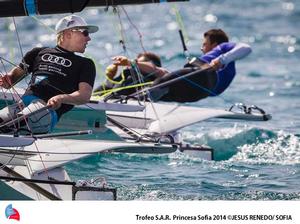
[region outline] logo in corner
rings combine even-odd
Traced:
[[[14,208],[13,209],[12,204],[10,204],[6,207],[5,212],[5,214],[7,219],[13,219],[18,221],[20,220],[20,216],[18,211]]]

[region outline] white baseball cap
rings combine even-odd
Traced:
[[[69,15],[59,20],[59,21],[56,25],[55,29],[57,34],[67,29],[74,28],[85,28],[87,29],[89,33],[94,33],[98,31],[98,26],[90,25],[87,24],[85,20],[81,17],[76,15]]]

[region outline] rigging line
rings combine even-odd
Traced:
[[[191,56],[186,46],[186,42],[190,41],[189,40],[185,27],[183,21],[181,14],[176,4],[174,4],[173,7],[174,13],[175,11],[176,21],[179,27],[179,32],[183,48],[184,54],[186,57],[189,62]],[[229,100],[228,100],[222,96],[218,95],[212,91],[206,88],[205,87],[193,82],[193,81],[187,79],[185,80],[189,82],[192,84],[208,93],[213,95],[219,97],[225,101],[225,102],[234,103],[233,101]]]
[[[23,114],[20,116],[19,117],[17,113],[17,116],[13,119],[8,121],[0,125],[0,130],[1,128],[10,127],[8,126],[15,124],[13,123],[19,122],[25,120],[31,116],[37,114],[42,111],[46,110],[50,108],[50,106],[45,106],[43,107],[38,109],[34,111],[30,111],[30,113],[28,114]],[[28,128],[29,130],[31,129],[29,128]]]
[[[31,16],[32,20],[33,19],[38,23],[47,29],[49,29],[47,30],[51,33],[54,33],[55,35],[55,30],[51,28],[51,27],[44,23],[39,19],[35,16]],[[94,58],[86,53],[84,53],[84,57],[85,56],[93,61],[99,74],[101,74],[102,68],[101,64],[97,62]],[[28,83],[27,84],[29,85],[31,81]]]
[[[47,169],[42,158],[40,154],[39,154],[41,161],[45,170],[45,172],[49,178],[49,174]],[[28,129],[29,131],[30,129],[30,127],[28,122],[25,118],[24,120],[26,125]],[[22,111],[22,107],[20,103],[17,102],[17,107],[19,107],[20,111]],[[39,150],[37,145],[35,141],[34,144],[37,152],[39,153]],[[16,124],[17,126],[16,122],[11,123],[13,124],[16,129]],[[6,124],[7,126],[9,122],[6,122],[4,125],[5,126]],[[14,87],[11,88],[16,91]],[[3,123],[1,126],[0,124],[0,127],[3,127]],[[11,119],[12,122],[15,119]],[[18,119],[17,122],[19,122]],[[29,166],[29,163],[28,164]],[[29,170],[29,167],[28,168]]]
[[[153,141],[153,139],[151,137],[144,134],[142,134],[131,128],[130,128],[127,126],[110,117],[108,114],[107,117],[108,121],[112,123],[115,126],[121,130],[125,133],[137,140],[137,141],[143,139],[141,138],[145,138],[151,141]]]
[[[140,71],[138,67],[135,63],[131,63],[131,66],[136,72],[138,80],[136,80],[136,75],[132,72],[131,71],[131,76],[134,82],[137,83],[143,83],[143,76]],[[132,21],[128,15],[128,14],[124,7],[121,7],[125,14],[127,18],[127,19],[131,25],[132,26],[133,26],[135,30],[136,30],[138,34],[140,39],[140,43],[142,48],[144,52],[146,51],[143,45],[142,36],[142,35],[136,26]],[[120,13],[118,10],[118,13],[119,21],[123,32],[122,22],[121,21]],[[125,53],[128,57],[128,51],[127,53],[126,48],[124,48],[125,52]],[[138,100],[140,100],[139,98]]]
[[[67,94],[69,97],[74,98],[76,98],[72,96],[68,93],[66,93],[60,89],[55,86],[52,85],[48,83],[46,83],[47,85],[53,88],[58,91],[62,94]],[[84,104],[82,104],[89,108],[93,111],[98,111],[96,109],[88,105],[88,103]],[[39,79],[38,76],[37,79]]]
[[[137,27],[132,21],[124,7],[122,5],[121,9],[122,8],[127,18],[127,19],[131,25],[136,31],[138,34],[141,46],[144,52],[146,52],[146,51],[143,44],[143,39],[142,39],[143,37],[141,33]],[[147,94],[154,112],[157,119],[160,119],[156,110],[151,100],[149,91],[146,91],[146,95]],[[138,68],[138,66],[134,65],[133,64],[133,68],[137,71],[138,77],[142,77],[142,76],[138,76],[141,75],[141,73]],[[139,78],[139,82],[142,82],[141,78],[140,80]],[[147,98],[144,98],[144,102],[146,99]],[[139,97],[138,100],[140,99]],[[137,90],[138,92],[138,89]]]
[[[14,158],[18,159],[20,157],[16,156],[20,150],[15,150],[12,152],[14,152],[12,156],[6,163],[7,164],[3,164],[0,166],[0,170],[3,170],[6,166],[10,164],[10,163]],[[48,177],[50,177],[48,171],[48,169],[47,169],[43,160],[40,154],[41,154],[36,144],[36,142],[32,143],[34,144],[37,152],[40,158],[40,160],[43,165],[45,172]],[[28,172],[32,174],[33,172],[33,170],[32,170],[30,162],[29,161],[28,162],[29,158],[25,158],[25,160],[27,164],[27,166],[26,166],[28,170]],[[22,148],[24,147],[20,147],[20,149]],[[24,159],[23,157],[22,159]]]
[[[150,92],[148,91],[144,92],[147,94],[148,98],[150,101],[151,107],[152,107],[155,114],[156,119],[160,120],[160,117],[159,117],[157,112],[154,106],[150,96]],[[141,79],[143,75],[141,73],[137,65],[136,64],[132,64],[133,67],[136,71],[138,75],[138,77],[141,77]],[[146,97],[142,97],[142,98],[144,105],[146,101]],[[144,118],[146,119],[146,111],[144,114]],[[140,97],[137,98],[140,103]],[[142,80],[139,80],[140,83],[142,83]],[[137,88],[136,89],[137,91],[141,91]],[[143,87],[143,85],[141,89],[142,91]]]
[[[15,67],[19,67],[20,66],[16,64],[9,60],[4,58],[5,57],[0,56],[0,59],[6,62],[7,63],[8,63],[13,66]]]
[[[10,112],[9,114],[9,119],[12,120],[15,118],[13,116]],[[12,124],[15,129],[17,129],[17,125],[15,122]],[[7,101],[5,100],[6,107],[10,106],[9,105]],[[1,90],[3,89],[2,87]],[[1,131],[1,127],[0,129]],[[4,94],[4,96],[5,96],[5,95]]]
[[[119,28],[120,34],[121,40],[120,38],[120,43],[122,46],[124,53],[128,58],[129,56],[126,46],[125,41],[125,34],[122,21],[120,11],[118,7],[114,7],[113,10],[114,13],[117,14],[119,23]],[[137,83],[141,83],[141,79],[139,77],[139,72],[140,71],[136,70],[137,74],[138,74],[139,82],[137,82],[135,75],[131,73],[131,75],[133,79],[133,81]]]
[[[14,60],[15,56],[15,50],[13,46],[14,46],[13,39],[13,34],[12,32],[8,32],[10,31],[9,24],[5,25],[7,26],[7,33],[6,31],[8,38],[9,54],[9,56],[10,60]],[[7,19],[6,22],[9,23],[9,19]]]
[[[0,179],[3,180],[15,181],[26,182],[40,183],[44,184],[48,184],[63,185],[71,185],[75,186],[76,184],[75,182],[67,181],[48,180],[32,179],[24,178],[12,177],[4,176],[0,176]]]
[[[67,93],[66,93],[55,86],[51,85],[52,84],[47,83],[47,85],[55,89],[63,94],[67,94]],[[98,111],[97,110],[86,104],[85,104],[87,107],[94,111]],[[17,92],[14,87],[10,87],[16,92],[17,94]],[[74,96],[70,96],[68,93],[68,95],[72,98]],[[28,129],[30,130],[29,126]],[[18,93],[17,95],[19,95]],[[37,78],[38,80],[38,77]]]
[[[22,60],[21,64],[22,63],[24,64],[23,69],[25,71],[24,75],[22,75],[19,79],[14,82],[17,83],[21,80],[26,76],[28,75],[28,73],[27,66],[24,60],[24,56],[22,48],[21,43],[19,36],[18,28],[15,21],[15,19],[13,16],[13,22],[14,26],[17,39],[21,55],[22,59]],[[8,62],[10,61],[4,60],[11,64],[14,64],[10,62]],[[18,65],[14,65],[15,67],[19,67]],[[17,93],[17,91],[14,92]],[[20,95],[19,97],[21,98]],[[13,88],[12,86],[11,88]]]
[[[3,152],[1,153],[1,157],[7,157],[12,158],[9,156],[14,155],[14,156],[15,159],[24,160],[24,157],[28,157],[28,159],[27,160],[31,162],[40,162],[40,160],[38,159],[33,159],[32,157],[36,156],[38,153],[35,151],[21,151],[24,153],[20,154],[18,150],[10,150],[10,152]],[[45,152],[39,152],[39,154],[50,155],[89,155],[98,154],[100,153],[98,151],[87,152],[69,153],[56,153],[49,151]],[[56,161],[71,161],[68,159],[57,159]],[[55,162],[53,161],[55,160],[44,160],[44,162],[50,162],[48,161]],[[105,152],[105,151],[101,151],[100,154],[101,152]],[[107,150],[109,150],[108,148]]]
[[[20,126],[20,122],[22,121],[17,118],[12,116],[14,115],[9,114],[10,118],[11,118],[10,121],[3,123],[5,124],[0,124],[0,129],[4,127],[9,124],[10,125],[14,126],[15,129],[17,129],[17,124],[19,128]],[[16,114],[22,111],[25,107],[21,102],[13,98],[13,100],[15,103],[16,109],[15,107],[14,111]],[[15,89],[14,87],[11,87],[12,90],[9,90],[12,96],[15,94],[21,99],[20,95],[18,93]],[[25,118],[24,121],[29,131],[30,129],[30,127],[28,122]],[[3,94],[5,95],[5,94],[2,87],[1,89]],[[6,106],[9,106],[7,102],[6,101]],[[16,111],[17,108],[20,111]]]
[[[18,103],[16,99],[14,98],[14,94],[20,98],[19,94],[16,91],[15,92],[13,87],[11,91],[11,88],[8,90],[12,96],[12,99],[15,103],[16,101],[16,108],[19,108],[17,109],[22,110],[22,105]],[[5,73],[7,74],[7,71],[2,59],[3,58],[0,58],[1,62],[2,65]],[[4,89],[5,88],[1,87],[1,91],[4,97],[6,96],[5,91],[4,93]],[[13,115],[9,113],[10,119],[13,120]],[[17,124],[15,122],[13,125],[15,129],[17,128]],[[6,107],[10,106],[9,105],[8,103],[5,99]],[[1,75],[2,77],[4,76],[2,75]]]
[[[24,55],[22,49],[22,48],[20,40],[17,26],[14,18],[13,17],[14,27],[15,25],[15,30],[19,46],[22,58],[22,63],[24,63],[23,69],[25,72],[25,74],[21,77],[19,78],[21,79],[28,74],[28,72],[26,64],[24,60]],[[42,155],[39,155],[44,168],[47,175],[49,177],[48,171],[45,165],[41,156]],[[25,120],[26,125],[29,130],[30,130],[30,128],[28,122]],[[35,146],[37,151],[39,152],[39,151],[38,147],[36,143],[34,143]],[[11,87],[13,91],[17,92],[13,86]],[[20,109],[22,110],[21,107]],[[19,81],[18,79],[17,81]]]
[[[4,61],[15,67],[21,68],[18,66],[20,65],[17,65],[14,63],[0,56],[1,63],[4,70],[5,74],[7,74],[7,71],[5,65],[3,61]],[[17,83],[25,76],[25,75],[25,74],[23,75],[18,79],[14,82]],[[19,98],[21,98],[17,92],[15,92],[17,96],[18,94]],[[2,74],[1,72],[2,76],[4,76],[3,72]],[[4,93],[2,90],[3,94],[4,94]],[[9,91],[11,92],[10,89]]]
[[[120,11],[118,7],[114,7],[113,11],[115,15],[116,13],[118,17],[119,26],[120,30],[119,28],[120,38],[121,36],[120,44],[121,44],[125,55],[129,58],[130,58],[126,47],[125,40],[125,34],[121,17]],[[140,72],[137,68],[133,67],[138,75],[138,81],[137,81],[135,76],[132,72],[131,75],[132,77],[134,82],[139,83],[141,83],[142,82],[139,74]]]
[[[229,100],[228,100],[222,96],[207,88],[202,85],[199,84],[193,81],[192,81],[185,77],[182,77],[182,79],[190,83],[190,84],[195,86],[196,87],[197,87],[203,91],[208,93],[214,96],[215,97],[219,97],[225,101],[223,102],[234,103],[233,101]]]
[[[18,157],[16,157],[17,153],[16,150],[5,164],[4,163],[0,163],[1,164],[3,165],[0,165],[0,170],[3,170],[6,166],[10,164],[10,163],[14,158],[18,159]],[[9,157],[9,155],[6,156]]]
[[[31,188],[32,189],[36,191],[41,194],[47,198],[51,200],[63,200],[60,198],[48,191],[38,185],[34,183],[22,182]],[[12,176],[19,178],[26,179],[25,177],[12,169],[6,166],[3,169],[6,173]],[[3,164],[1,163],[0,163],[1,166]]]
[[[51,28],[51,27],[44,23],[39,19],[35,16],[31,16],[32,20],[33,19],[41,25],[45,27],[47,29],[52,33],[55,33],[55,30]]]
[[[23,61],[24,56],[20,40],[19,35],[18,29],[15,21],[15,19],[13,16],[13,21],[15,29],[16,34],[19,47],[22,59],[22,63]],[[26,65],[25,67],[24,65],[26,75],[28,73]]]
[[[122,40],[122,35],[120,29],[120,24],[119,24],[117,16],[116,16],[118,8],[117,10],[116,6],[114,6],[111,13],[109,13],[110,17],[111,19],[112,17],[112,21],[111,22],[113,26],[114,30],[116,33],[120,41],[121,38]]]
[[[130,24],[136,31],[139,37],[139,41],[142,49],[144,51],[142,52],[147,52],[146,51],[143,44],[143,39],[142,41],[143,36],[135,24],[133,23],[126,10],[122,5],[121,8],[123,11],[127,19]],[[140,70],[136,64],[137,63],[132,63],[132,66],[135,71],[136,71],[139,83],[143,83],[144,81],[144,79],[143,75],[142,75]],[[134,79],[134,74],[132,74],[131,75]],[[137,89],[138,91],[138,88]]]
[[[54,33],[55,35],[55,30],[51,28],[51,27],[44,23],[39,19],[35,16],[31,16],[31,18],[35,20],[35,22],[39,23],[41,25],[47,29],[49,29],[47,30],[51,33]],[[83,54],[83,55],[92,60],[94,63],[96,67],[97,71],[102,71],[102,66],[91,56],[86,53]],[[34,83],[32,82],[34,82],[32,78],[31,80],[29,83],[26,84],[30,84],[30,82]],[[87,0],[87,4],[89,1],[90,0]]]
[[[2,151],[1,149],[0,153],[3,157],[4,156],[8,157],[10,153],[11,154],[15,154],[17,159],[24,158],[21,156],[26,156],[30,157],[38,155],[37,154],[37,152],[32,150],[31,151],[27,150],[26,151],[14,150],[7,150]],[[47,151],[43,151],[39,153],[41,154],[45,154],[58,155],[80,155],[93,154],[97,154],[100,152],[96,151],[91,151],[73,152],[59,152]],[[37,160],[33,160],[31,161],[35,161]],[[86,141],[88,141],[87,139]]]
[[[112,92],[117,92],[124,89],[128,89],[133,88],[137,85],[142,86],[150,85],[154,82],[152,81],[140,83],[138,83],[134,81],[129,85],[128,85],[121,87],[113,88],[109,89],[105,89],[105,84],[104,82],[103,84],[104,88],[103,89],[105,90],[99,91],[97,91],[93,93],[93,96],[97,95],[106,94],[108,95],[109,92],[114,93]],[[147,81],[147,78],[152,76],[156,75],[157,71],[154,71],[144,76]],[[117,82],[108,78],[111,83],[116,84],[121,84],[119,80],[119,82]]]
[[[150,82],[146,82],[133,85],[127,86],[116,88],[100,91],[94,92],[92,96],[96,96],[100,95],[101,98],[103,98],[115,92],[116,92],[127,89],[135,88],[143,86],[145,86],[153,84],[153,83],[151,80]]]
[[[134,79],[133,80],[137,83],[141,84],[144,83],[144,77],[136,63],[136,61],[132,61],[131,64],[132,67],[136,73],[138,78],[138,82]],[[142,100],[145,105],[146,99],[145,97],[142,97],[141,100],[139,96],[137,99],[139,103],[140,103]],[[131,72],[131,76],[134,78],[135,78],[135,73],[133,72]],[[136,91],[139,91],[138,87],[137,86]],[[144,86],[141,86],[141,88],[142,90]],[[146,115],[144,112],[144,116],[146,117]],[[148,98],[150,99],[149,96],[148,94]]]
[[[144,82],[144,78],[143,75],[140,70],[138,66],[136,61],[134,60],[132,61],[131,62],[131,66],[136,73],[136,74],[138,81],[135,83],[140,83],[140,84]],[[134,72],[130,70],[130,73],[133,78],[135,78],[135,74]]]
[[[124,30],[123,25],[121,18],[120,12],[118,8],[119,7],[114,7],[113,10],[114,13],[117,14],[119,22],[119,26],[120,36],[121,37],[119,41],[119,42],[122,46],[124,53],[125,54],[127,53],[125,41],[125,37],[124,32],[125,34]]]
[[[139,41],[142,49],[145,53],[146,52],[143,42],[143,36],[142,34],[134,23],[133,23],[126,10],[123,6],[121,6],[122,10],[123,10],[125,15],[126,15],[127,19],[132,27],[135,29],[139,37]]]
[[[36,151],[37,151],[39,156],[44,168],[45,172],[46,173],[48,177],[50,177],[48,171],[42,158],[38,147],[36,142],[32,143],[35,145]],[[42,110],[42,109],[44,110],[48,108],[50,106],[46,107],[40,109],[36,111],[31,113],[31,115],[33,114],[38,112]],[[30,167],[28,166],[30,166],[29,161],[27,165],[29,172],[30,170],[32,171]],[[26,118],[25,120],[26,124],[27,124],[27,127],[30,131],[30,128],[27,122],[26,122]],[[8,122],[3,125],[8,125],[9,122]],[[2,125],[4,124],[0,125],[0,128],[4,126]],[[16,120],[20,118],[22,118],[20,117],[16,119],[14,120]],[[26,115],[29,117],[30,115]],[[27,117],[25,116],[23,116],[25,118]],[[15,123],[14,121],[13,124]]]

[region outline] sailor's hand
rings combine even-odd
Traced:
[[[107,67],[105,71],[106,76],[110,79],[113,79],[116,73],[117,73],[118,67],[117,65],[113,64],[112,64],[108,66]]]
[[[215,71],[218,70],[223,67],[223,66],[218,58],[214,59],[210,62],[209,66],[210,65]]]
[[[131,62],[127,57],[123,56],[117,56],[112,58],[113,62],[113,64],[122,66],[130,66],[131,64]]]
[[[60,108],[60,107],[63,102],[63,95],[58,95],[56,96],[55,96],[49,99],[47,103],[47,106],[51,106],[51,108],[55,110],[59,108]]]
[[[6,89],[7,89],[11,88],[12,84],[11,79],[9,75],[4,75],[0,77],[0,86]]]

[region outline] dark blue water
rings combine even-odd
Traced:
[[[300,199],[299,181],[300,177],[300,144],[299,139],[300,129],[300,68],[299,64],[300,54],[300,1],[262,0],[247,1],[231,0],[213,1],[205,0],[199,1],[195,0],[188,3],[180,3],[176,5],[181,14],[188,41],[187,45],[192,55],[200,55],[202,33],[208,29],[217,27],[225,30],[233,41],[245,42],[251,45],[253,51],[251,55],[237,63],[237,75],[231,86],[221,97],[206,99],[192,105],[202,107],[229,108],[232,103],[241,102],[251,105],[255,104],[274,116],[272,120],[267,122],[242,122],[223,120],[212,120],[183,129],[182,134],[185,141],[197,144],[208,144],[216,150],[216,161],[206,161],[180,153],[168,155],[145,155],[107,154],[95,156],[69,165],[68,170],[75,179],[88,178],[95,176],[105,176],[110,186],[117,187],[119,200],[296,200]],[[97,83],[103,79],[104,66],[110,63],[110,57],[119,54],[124,54],[132,58],[142,50],[140,39],[146,50],[155,52],[162,56],[164,66],[171,70],[180,68],[185,62],[179,37],[173,4],[124,7],[133,24],[128,21],[123,9],[120,10],[123,31],[121,36],[118,17],[111,12],[96,9],[87,11],[81,14],[91,23],[100,25],[100,32],[93,35],[86,53],[94,59],[98,67]],[[44,16],[38,18],[39,22],[31,18],[16,18],[22,48],[24,52],[35,46],[54,45],[55,36],[51,30],[60,16]],[[0,28],[0,54],[17,63],[21,56],[14,32],[6,32],[13,29],[12,19],[1,19]],[[125,42],[127,51],[125,53],[119,42],[122,35]],[[4,68],[9,69],[7,63]]]

